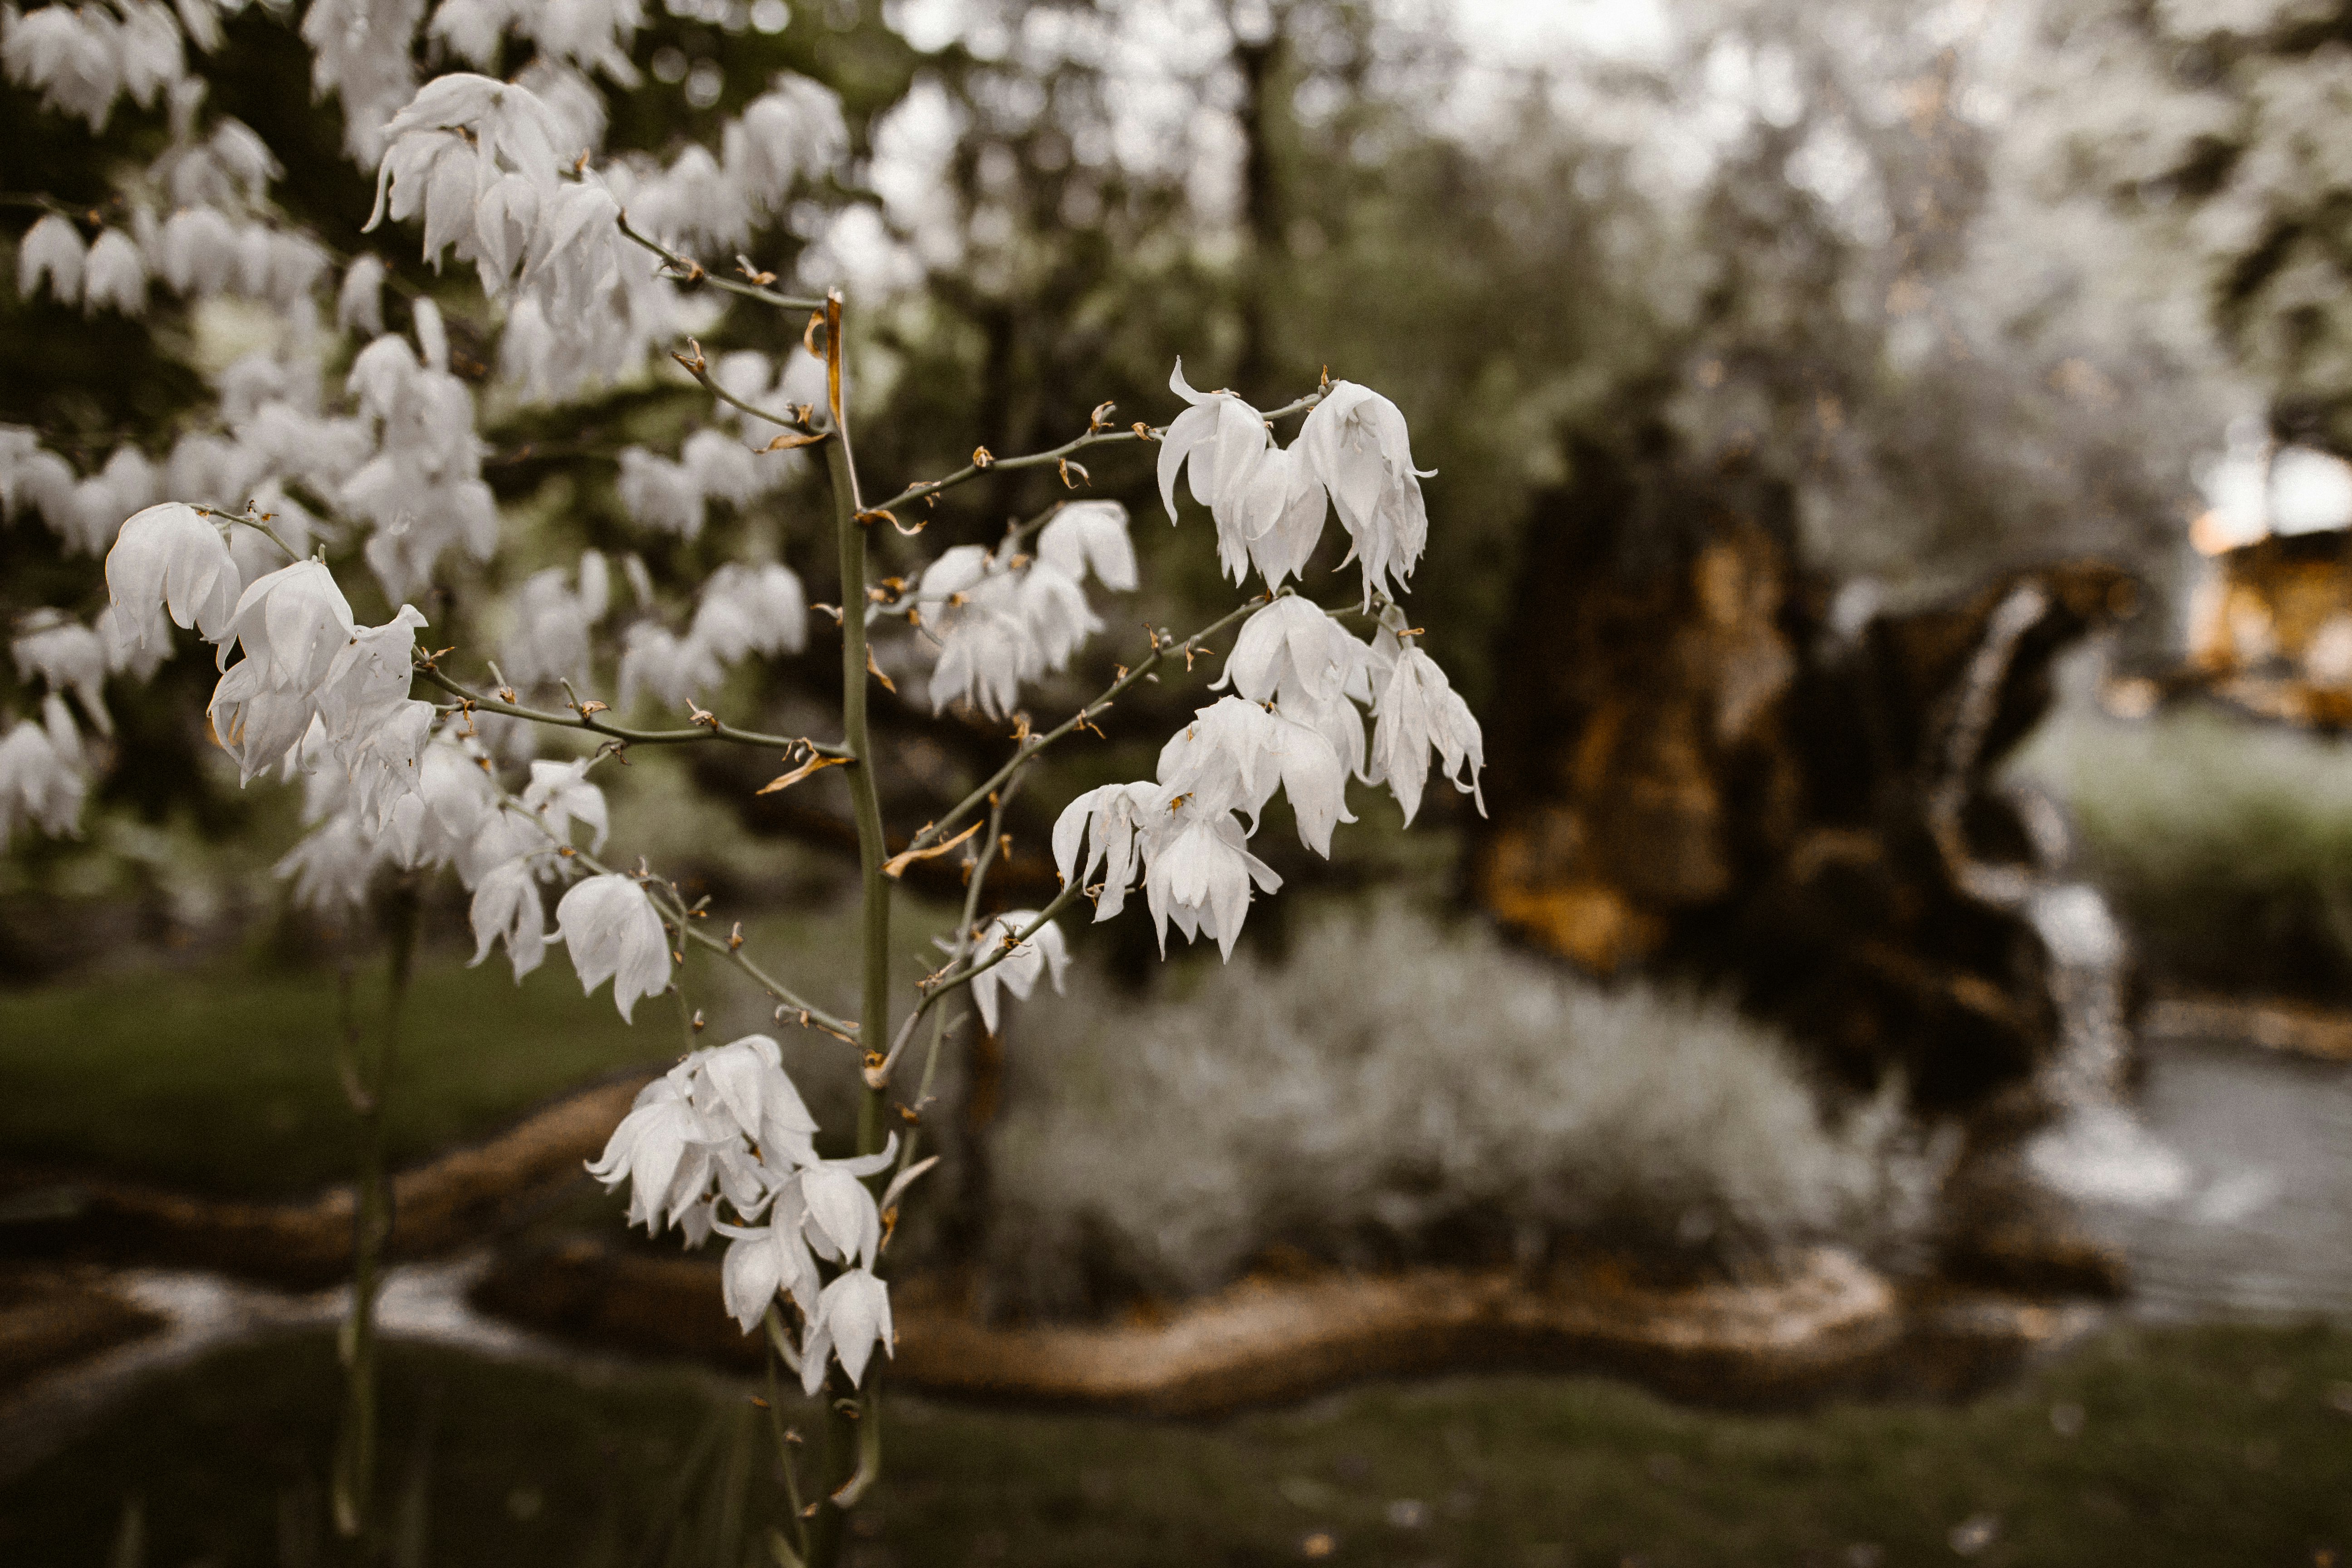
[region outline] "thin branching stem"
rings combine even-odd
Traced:
[[[796,749],[819,756],[845,760],[853,754],[845,745],[740,729],[713,716],[685,728],[656,731],[631,728],[599,720],[593,714],[568,714],[534,709],[470,689],[450,679],[430,662],[417,663],[415,676],[458,699],[467,709],[504,715],[554,727],[577,730],[626,744],[674,744],[715,740],[791,752]]]
[[[825,300],[787,296],[755,283],[740,282],[708,269],[698,261],[677,253],[632,227],[624,211],[615,219],[622,235],[661,258],[678,281],[690,284],[699,282],[782,310],[800,311],[822,311],[825,307]]]
[[[1089,725],[1130,687],[1149,677],[1171,658],[1189,660],[1200,652],[1206,639],[1270,601],[1264,595],[1247,601],[1181,641],[1158,639],[1154,651],[1054,729],[1030,737],[1020,745],[1013,758],[908,842],[907,853],[918,852],[939,842],[963,817],[987,801],[1013,773],[1044,750],[1081,727]]]
[[[751,961],[733,941],[710,935],[672,885],[657,878],[638,879],[657,909],[677,931],[681,941],[693,942],[724,957],[753,980],[771,998],[804,1022],[853,1043],[859,1032],[859,1023],[837,1017],[806,1001]],[[548,836],[558,854],[599,875],[615,874],[615,869],[589,852],[569,845],[549,829],[546,824],[510,797],[501,795],[500,805],[530,819]]]

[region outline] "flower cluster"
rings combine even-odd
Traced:
[[[1255,567],[1272,589],[1302,572],[1318,544],[1328,512],[1335,510],[1352,543],[1347,560],[1360,560],[1366,607],[1376,595],[1393,598],[1426,546],[1427,521],[1419,479],[1428,474],[1412,467],[1406,422],[1393,403],[1371,390],[1342,380],[1324,390],[1291,447],[1276,446],[1265,417],[1230,391],[1199,394],[1185,381],[1180,360],[1170,386],[1191,405],[1168,427],[1158,466],[1163,502],[1174,521],[1176,480],[1187,468],[1193,498],[1210,508],[1216,525],[1221,563],[1237,584]]]
[[[921,1165],[902,1172],[877,1201],[864,1183],[896,1162],[896,1137],[876,1154],[840,1160],[819,1159],[813,1141],[818,1126],[781,1064],[781,1047],[767,1035],[751,1035],[718,1047],[696,1051],[645,1089],[591,1171],[609,1187],[631,1184],[629,1219],[656,1232],[676,1225],[697,1246],[715,1231],[730,1238],[722,1276],[725,1305],[749,1332],[782,1294],[793,1300],[805,1324],[798,1356],[804,1386],[813,1394],[823,1384],[830,1358],[837,1359],[853,1384],[860,1384],[875,1347],[892,1352],[894,1340],[887,1288],[873,1270],[886,1237],[885,1216]]]
[[[1177,365],[1170,384],[1189,405],[1167,428],[1158,468],[1163,500],[1173,521],[1180,477],[1214,518],[1221,561],[1237,582],[1255,568],[1276,596],[1243,626],[1223,680],[1237,693],[1203,709],[1163,747],[1153,781],[1104,785],[1072,800],[1055,825],[1054,849],[1061,879],[1095,895],[1097,921],[1114,918],[1139,877],[1162,948],[1171,922],[1189,941],[1206,931],[1229,958],[1254,893],[1278,889],[1281,878],[1245,847],[1276,790],[1289,802],[1303,844],[1327,858],[1335,824],[1354,819],[1345,800],[1348,779],[1388,786],[1409,825],[1420,808],[1433,751],[1455,787],[1475,796],[1484,748],[1478,724],[1391,600],[1425,545],[1426,518],[1402,415],[1378,393],[1341,381],[1324,390],[1289,448],[1274,444],[1269,421],[1231,392],[1196,393]],[[1282,586],[1307,564],[1331,510],[1337,510],[1364,578],[1360,613],[1373,622],[1370,640],[1358,639],[1328,612]],[[1362,709],[1374,719],[1368,744]]]
[[[928,629],[939,644],[929,690],[936,710],[966,700],[993,719],[1012,710],[1021,687],[1045,673],[1061,670],[1102,623],[1088,606],[1082,586],[1089,572],[1107,588],[1124,592],[1136,587],[1137,574],[1125,508],[1116,502],[1094,501],[1065,505],[1043,526],[1034,555],[1020,553],[1014,540],[992,552],[977,545],[951,546],[926,568],[911,601],[918,625]]]

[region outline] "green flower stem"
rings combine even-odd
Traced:
[[[354,1254],[352,1296],[341,1347],[346,1374],[346,1402],[337,1442],[332,1495],[334,1521],[340,1535],[361,1542],[363,1557],[371,1548],[376,1529],[374,1502],[378,1420],[375,1307],[383,1249],[390,1238],[394,1218],[385,1171],[384,1108],[404,1005],[412,977],[420,904],[415,887],[404,880],[394,890],[389,910],[391,965],[386,1003],[375,1050],[362,1058],[354,1026],[346,1034],[345,1088],[360,1122],[359,1162],[354,1208]]]
[[[861,501],[840,381],[843,335],[840,301],[836,295],[826,301],[826,342],[833,438],[824,445],[834,502],[841,597],[844,735],[851,759],[845,771],[858,834],[863,920],[861,1031],[870,1066],[875,1058],[871,1042],[888,1038],[891,882],[884,868],[888,855],[873,766],[874,754],[867,721],[868,650],[863,605],[867,600],[866,511]],[[809,1536],[809,1568],[834,1568],[842,1551],[847,1511],[880,1476],[878,1409],[880,1367],[870,1364],[862,1395],[836,1367],[827,1373],[823,1491]],[[861,1155],[875,1152],[883,1145],[887,1089],[869,1084],[860,1104],[856,1149]]]

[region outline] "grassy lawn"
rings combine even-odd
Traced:
[[[242,1195],[295,1194],[350,1177],[352,1118],[335,1073],[339,984],[332,971],[285,971],[236,963],[196,971],[156,968],[113,973],[33,991],[0,992],[0,1149],[9,1160],[90,1167],[203,1191]],[[673,1060],[684,1047],[680,1016],[670,997],[641,1001],[633,1028],[618,1016],[606,987],[584,997],[561,948],[519,986],[500,954],[469,970],[463,952],[433,946],[420,955],[387,1110],[394,1161],[411,1163],[457,1141],[488,1134],[546,1097],[626,1065]],[[805,984],[812,997],[854,1012],[855,1006],[806,962],[848,931],[844,917],[774,917],[746,928],[762,957]],[[706,1043],[774,1025],[752,985],[700,952],[686,973],[688,995],[712,1024]],[[362,971],[355,986],[362,1020],[373,1019],[384,994],[381,966]],[[909,904],[902,946],[911,953],[933,928],[929,911]]]
[[[1198,1426],[946,1406],[900,1399],[887,1411],[890,1479],[855,1552],[863,1563],[1194,1564],[1283,1563],[1515,1564],[1906,1564],[1958,1561],[2062,1568],[2340,1563],[2352,1525],[2352,1333],[2339,1329],[2117,1329],[2015,1388],[1963,1407],[1840,1405],[1801,1415],[1695,1413],[1600,1380],[1497,1376],[1362,1387],[1301,1408]],[[742,1563],[776,1505],[742,1391],[678,1372],[587,1378],[400,1347],[390,1358],[387,1470],[409,1559],[444,1564]],[[308,1562],[334,1405],[331,1345],[322,1338],[235,1351],[159,1382],[109,1424],[0,1491],[0,1561],[28,1566],[105,1561],[131,1499],[139,1500],[149,1563]]]
[[[2141,956],[2164,976],[2195,987],[2307,994],[2335,1001],[2352,994],[2352,742],[2265,723],[2192,702],[2134,722],[2081,710],[2060,713],[2044,725],[2011,764],[2013,773],[2049,791],[2068,807],[2078,834],[2081,868],[2109,893]]]

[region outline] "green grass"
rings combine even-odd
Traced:
[[[2011,1390],[1962,1407],[1840,1404],[1805,1414],[1753,1415],[1689,1411],[1599,1380],[1495,1376],[1362,1387],[1303,1408],[1200,1425],[980,1410],[897,1398],[886,1413],[889,1477],[853,1559],[866,1563],[1241,1564],[1301,1561],[1310,1536],[1328,1535],[1333,1563],[1679,1565],[1953,1562],[1952,1531],[1978,1517],[1998,1521],[1994,1540],[1971,1561],[2014,1568],[2315,1563],[2352,1545],[2352,1422],[2330,1404],[2352,1396],[2352,1335],[2343,1329],[2118,1329]],[[680,1563],[711,1563],[735,1436],[755,1431],[740,1394],[689,1373],[646,1372],[590,1379],[399,1346],[389,1356],[386,1470],[417,1560],[458,1567],[658,1561],[667,1497],[678,1498]],[[313,1529],[334,1406],[331,1349],[317,1338],[229,1352],[152,1384],[132,1406],[0,1491],[0,1560],[29,1568],[103,1561],[129,1500],[140,1500],[151,1563],[285,1562],[278,1542]],[[750,1524],[772,1516],[764,1448],[741,1451]],[[2059,1431],[2053,1407],[2080,1406],[2077,1435]],[[686,1463],[702,1433],[712,1439],[698,1468]]]
[[[2054,715],[2011,766],[2013,774],[2046,789],[2067,806],[2078,833],[2081,869],[2108,892],[2145,960],[2161,976],[2198,987],[2339,997],[2352,994],[2352,743],[2191,705],[2134,722],[2074,710]]]
[[[297,1194],[351,1177],[352,1118],[337,1079],[338,980],[331,970],[277,971],[240,962],[202,970],[131,969],[32,991],[0,992],[0,1148],[9,1161],[99,1170],[220,1194]],[[476,970],[445,946],[420,956],[387,1103],[388,1144],[396,1165],[495,1131],[541,1100],[627,1065],[673,1060],[684,1047],[680,1018],[671,997],[641,1000],[633,1028],[620,1018],[606,986],[584,997],[561,947],[519,986],[499,952]],[[813,959],[845,935],[845,919],[828,914],[764,920],[749,929],[758,952],[805,984],[812,999],[855,1009]],[[687,971],[688,994],[712,1024],[707,1041],[773,1026],[753,986],[700,953]],[[363,1021],[375,1018],[385,991],[381,965],[362,971],[355,990]],[[929,930],[928,910],[908,908],[901,946],[912,952]],[[824,1083],[809,1090],[824,1115]]]

